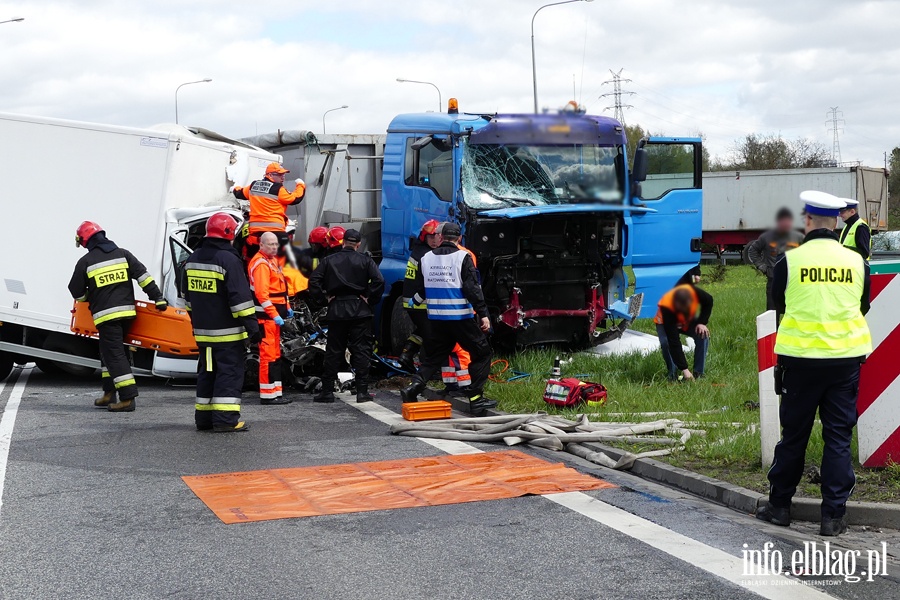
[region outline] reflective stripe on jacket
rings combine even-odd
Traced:
[[[273,319],[277,316],[287,317],[287,282],[277,259],[260,253],[252,260],[248,270],[250,287],[253,293],[256,307],[256,314],[258,319]]]
[[[422,257],[421,264],[422,274],[425,290],[425,301],[429,318],[437,320],[460,320],[471,319],[473,315],[473,307],[466,298],[463,288],[462,275],[462,263],[467,257],[467,253],[458,249],[454,252],[437,254],[433,252],[429,252]]]
[[[250,215],[248,223],[249,233],[259,233],[267,231],[285,231],[287,223],[286,206],[300,204],[305,194],[305,184],[298,184],[293,192],[288,192],[282,184],[274,182],[268,179],[263,179],[252,182],[248,187],[235,187],[233,194],[238,198],[248,200],[250,204]]]
[[[775,351],[778,355],[801,358],[824,359],[863,357],[872,351],[871,335],[860,305],[865,283],[865,264],[859,254],[843,247],[832,239],[822,238],[808,240],[799,248],[785,255],[788,274],[785,296],[785,313],[777,333]]]

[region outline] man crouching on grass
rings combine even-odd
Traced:
[[[663,296],[658,305],[658,311],[654,319],[660,343],[661,352],[667,368],[669,381],[692,380],[703,376],[709,344],[710,333],[707,325],[713,308],[713,296],[694,285],[699,279],[698,273],[683,283],[684,277],[678,285]],[[682,334],[692,337],[695,342],[693,373],[689,368],[683,349],[681,339]]]

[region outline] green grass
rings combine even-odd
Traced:
[[[685,421],[700,422],[708,433],[705,437],[693,436],[684,449],[662,460],[762,492],[769,488],[761,466],[759,433],[749,431],[749,425],[759,423],[759,410],[746,408],[745,403],[758,401],[758,386],[755,317],[765,309],[765,279],[749,266],[705,267],[702,287],[714,296],[715,304],[710,324],[711,340],[705,378],[693,383],[669,383],[660,353],[603,358],[585,354],[566,356],[571,362],[563,366],[563,375],[602,383],[608,388],[609,398],[606,406],[590,415],[592,420],[625,421],[650,421],[661,417],[639,416],[643,412],[679,412],[688,414],[676,417]],[[508,383],[489,382],[487,394],[500,402],[499,409],[515,413],[542,410],[571,416],[587,410],[555,410],[543,402],[542,395],[556,353],[550,350],[533,350],[505,357],[511,369],[531,373],[531,377]],[[859,479],[854,499],[900,501],[900,467],[874,471],[857,468]],[[816,424],[807,452],[807,464],[818,465],[821,461],[823,446],[821,427]],[[640,319],[634,325],[634,329],[655,334],[655,327],[650,319]],[[798,494],[814,497],[819,495],[818,485],[801,484]]]

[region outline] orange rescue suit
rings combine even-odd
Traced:
[[[662,296],[658,304],[658,310],[653,322],[658,325],[663,324],[663,320],[662,309],[666,309],[675,314],[678,322],[678,328],[682,331],[688,331],[690,325],[690,321],[696,316],[700,308],[699,298],[695,289],[692,285],[684,284],[675,287]],[[674,298],[677,292],[683,289],[689,291],[691,295],[691,302],[689,315],[685,315],[677,312],[674,307]]]
[[[259,382],[260,398],[265,401],[273,400],[282,397],[280,328],[273,319],[278,316],[287,317],[288,303],[288,293],[287,282],[277,259],[260,253],[252,260],[248,269],[250,286],[256,302],[256,314],[264,337],[259,344]]]
[[[235,187],[233,191],[236,198],[248,200],[250,204],[250,213],[248,228],[250,234],[257,234],[267,231],[285,231],[287,223],[286,207],[300,203],[305,195],[305,184],[299,183],[293,192],[288,192],[284,185],[265,178],[253,182],[247,187]]]

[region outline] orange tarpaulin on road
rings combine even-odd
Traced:
[[[229,524],[256,521],[449,504],[553,493],[601,489],[616,486],[556,463],[551,463],[517,451],[504,451],[462,455],[451,455],[387,461],[306,467],[183,477],[186,484],[223,522]]]

